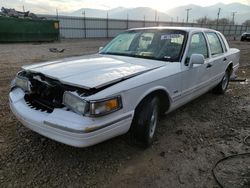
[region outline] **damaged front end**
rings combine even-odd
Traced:
[[[48,77],[40,73],[29,72],[27,71],[23,71],[18,73],[15,79],[14,83],[12,83],[12,89],[19,87],[25,92],[24,99],[26,103],[30,108],[44,112],[52,113],[55,108],[63,108],[66,110],[70,110],[80,115],[88,116],[93,117],[103,116],[121,109],[122,107],[122,100],[120,95],[110,97],[98,100],[90,101],[86,101],[84,98],[94,94],[108,87],[108,86],[101,88],[95,89],[97,88],[87,89],[81,88],[64,84],[59,81]]]
[[[14,81],[11,85],[11,89],[14,89],[16,87],[20,87],[25,93],[24,100],[26,101],[27,105],[31,107],[32,109],[39,110],[43,112],[52,113],[55,108],[64,108],[65,106],[63,102],[63,96],[65,92],[73,92],[77,94],[81,97],[87,97],[99,91],[95,89],[89,89],[89,90],[68,85],[63,84],[59,81],[48,77],[40,73],[36,73],[25,71],[20,71],[17,75]]]

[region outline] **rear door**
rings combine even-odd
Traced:
[[[221,81],[221,80],[224,75],[225,71],[225,67],[228,61],[226,57],[225,58],[224,50],[226,50],[227,49],[223,49],[223,45],[220,40],[218,35],[214,32],[206,32],[205,35],[206,35],[210,50],[211,56],[210,66],[209,71],[210,72],[212,85],[216,85],[217,83]]]

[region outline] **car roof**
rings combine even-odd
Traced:
[[[161,30],[167,29],[171,30],[169,29],[174,30],[180,30],[188,32],[195,31],[209,31],[218,32],[215,30],[207,28],[193,27],[172,27],[166,26],[168,27],[164,26],[159,26],[157,27],[151,27],[137,28],[133,28],[129,29],[129,31],[134,30],[153,30],[151,29],[155,30],[153,29],[158,30],[156,29]]]

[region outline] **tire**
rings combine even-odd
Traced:
[[[214,92],[217,94],[224,94],[226,92],[229,82],[230,77],[230,73],[229,69],[227,69],[220,83],[214,88]]]
[[[149,97],[142,101],[136,109],[135,111],[135,115],[132,124],[132,134],[136,141],[137,141],[145,148],[149,147],[153,142],[155,138],[155,134],[158,123],[160,111],[159,104],[159,99],[155,96],[151,97]]]

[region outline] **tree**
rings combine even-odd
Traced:
[[[250,26],[250,20],[245,20],[247,21],[243,22],[243,25]]]
[[[210,19],[206,17],[204,17],[199,19],[198,18],[197,23],[202,24],[211,24],[216,25],[217,23],[217,19]],[[218,20],[218,25],[228,25],[233,23],[229,20],[230,19],[225,18],[222,18]]]

